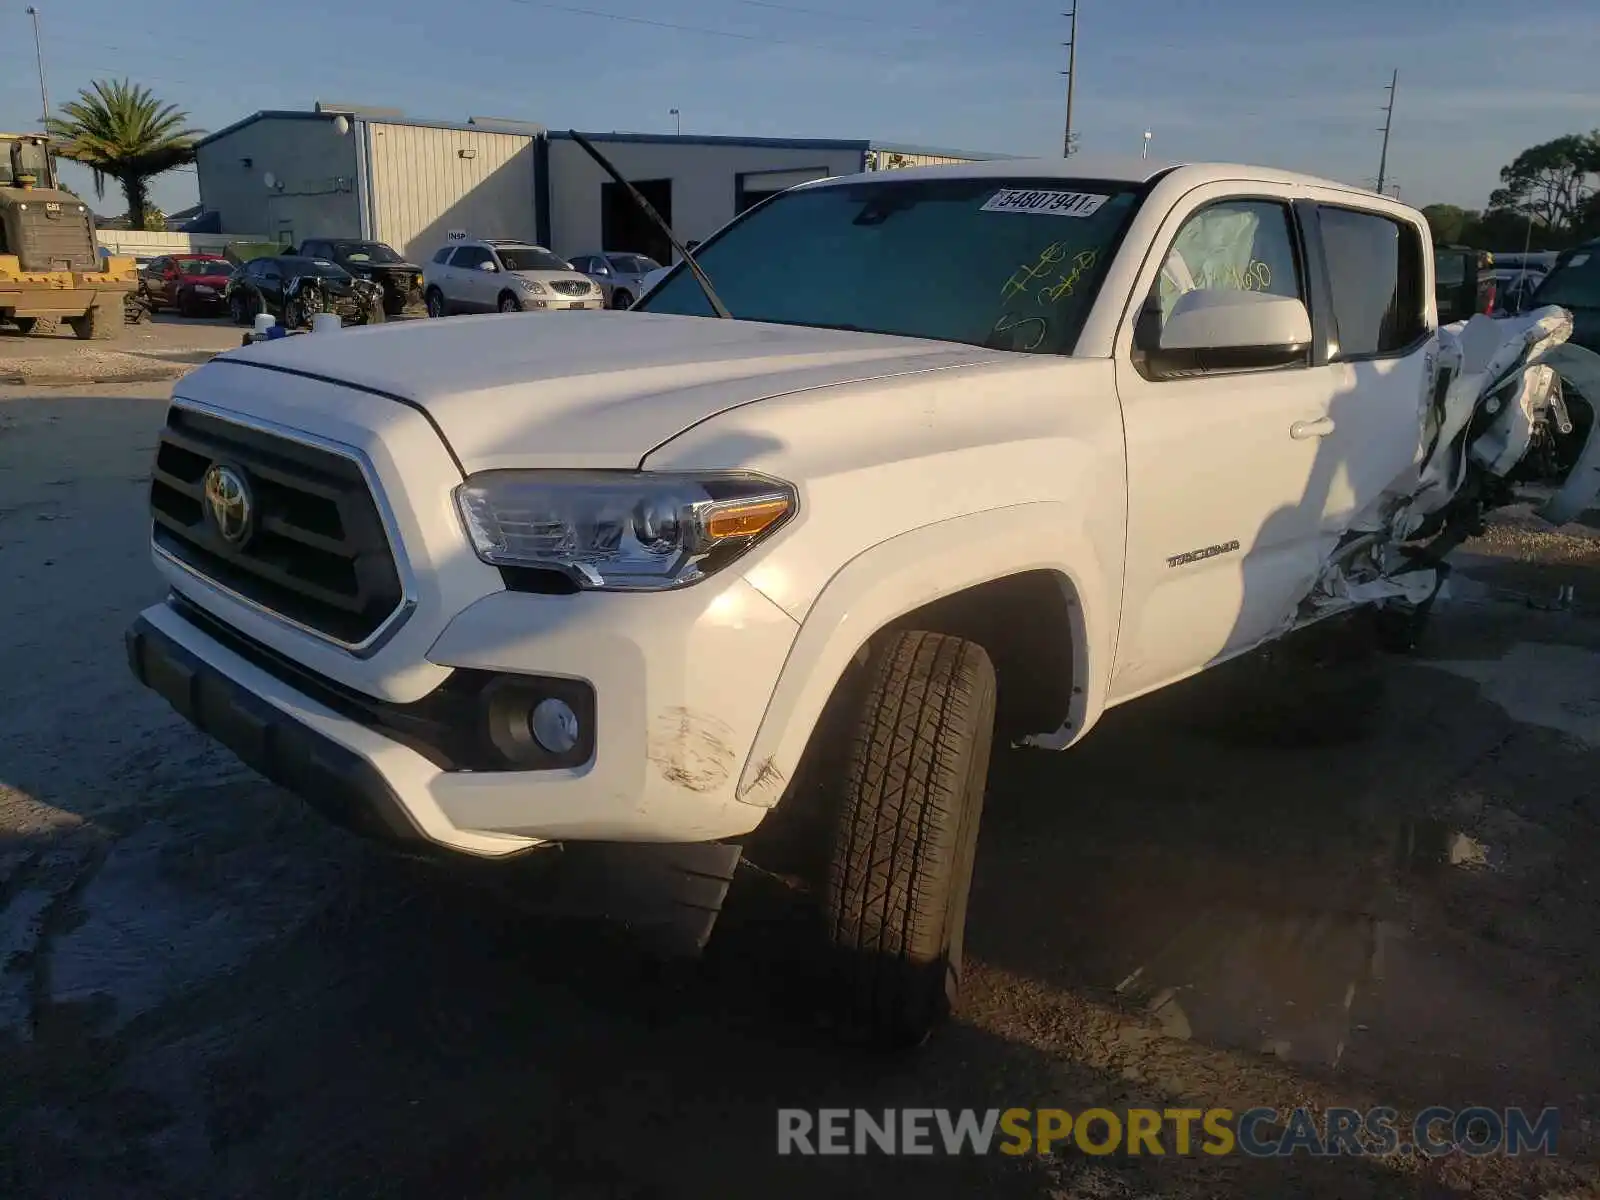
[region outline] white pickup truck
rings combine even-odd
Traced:
[[[1437,558],[1525,475],[1552,485],[1556,520],[1587,506],[1600,476],[1592,410],[1570,385],[1600,396],[1599,359],[1564,345],[1565,313],[1437,329],[1430,238],[1422,216],[1393,200],[1327,181],[1241,165],[1092,164],[1078,158],[894,171],[805,184],[744,213],[696,251],[720,304],[683,265],[628,312],[484,316],[287,338],[226,353],[177,383],[153,470],[153,557],[171,589],[127,634],[133,671],[196,725],[339,821],[402,846],[492,859],[582,843],[680,848],[677,901],[713,917],[748,836],[782,804],[828,831],[813,879],[848,1026],[889,1044],[920,1041],[948,1012],[959,982],[963,925],[992,740],[1061,750],[1084,738],[1105,710],[1341,612],[1375,604],[1414,614],[1434,599],[1443,573]]]

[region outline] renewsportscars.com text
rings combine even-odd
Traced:
[[[1076,1113],[1062,1109],[778,1109],[777,1146],[779,1155],[951,1155],[1084,1153],[1091,1155],[1243,1155],[1253,1157],[1426,1155],[1555,1154],[1560,1115],[1554,1107],[1541,1110],[1431,1107],[1404,1123],[1397,1109],[1381,1107],[1365,1111],[1343,1108],[1278,1110],[1264,1107],[1245,1110],[1182,1108],[1086,1109]]]

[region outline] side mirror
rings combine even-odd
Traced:
[[[1179,297],[1159,334],[1159,342],[1152,355],[1163,369],[1218,369],[1266,367],[1289,364],[1304,356],[1313,339],[1309,311],[1300,299],[1250,291],[1194,289]]]
[[[482,271],[491,273],[499,271],[496,263],[492,260],[486,260],[478,264],[478,269]]]

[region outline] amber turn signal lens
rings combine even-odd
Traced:
[[[705,527],[707,536],[715,540],[758,535],[789,513],[790,502],[787,498],[775,497],[745,502],[732,502],[714,509],[708,514]]]

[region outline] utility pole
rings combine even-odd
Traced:
[[[1064,44],[1068,51],[1068,66],[1066,71],[1062,72],[1067,78],[1067,87],[1065,129],[1063,145],[1063,157],[1070,157],[1074,150],[1075,136],[1072,123],[1075,76],[1075,64],[1077,0],[1074,0],[1071,12],[1062,15],[1069,19],[1069,40]]]
[[[681,114],[678,108],[674,107],[669,110],[669,115],[672,115],[676,121],[676,134],[681,137],[682,128],[681,123]]]
[[[36,60],[41,96],[42,113],[41,124],[48,120],[49,113],[49,105],[46,87],[39,23],[39,14],[35,6],[29,5],[25,11],[32,19],[36,50]]]
[[[1397,87],[1398,69],[1393,72],[1391,83],[1387,88],[1389,99],[1384,109],[1386,116],[1385,124],[1381,131],[1383,136],[1376,190],[1382,195],[1385,191],[1387,155],[1392,124],[1392,117]]]

